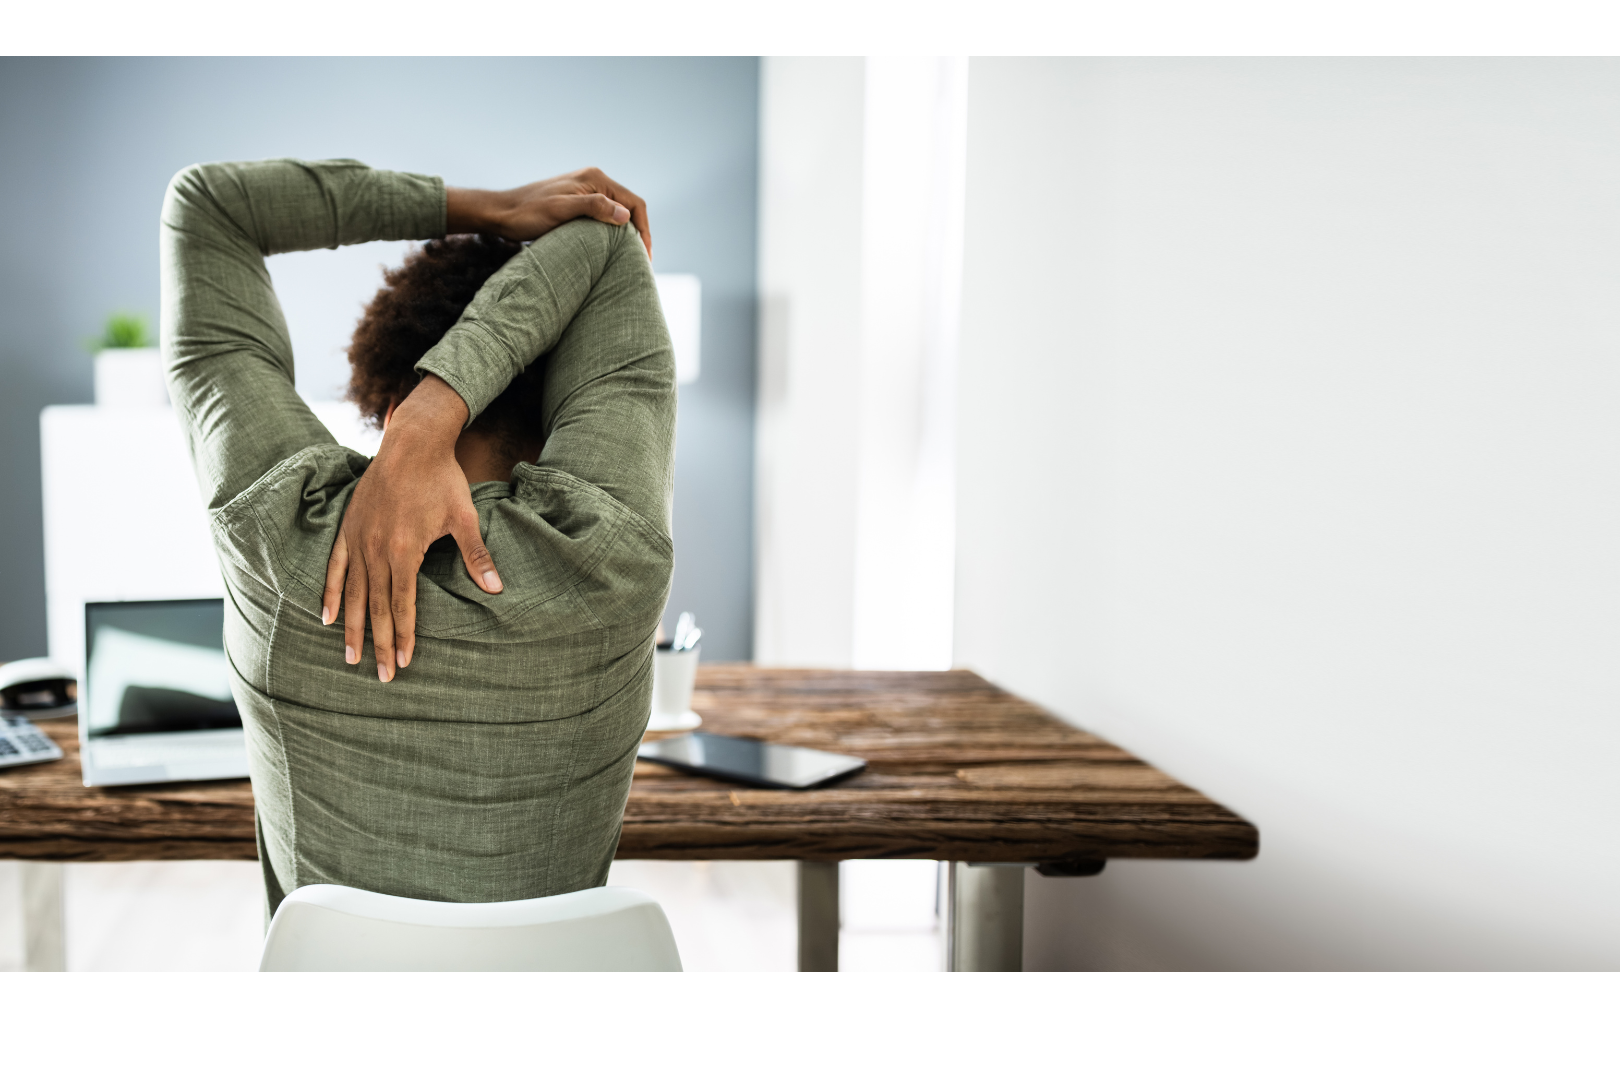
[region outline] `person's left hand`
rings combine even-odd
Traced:
[[[531,241],[574,218],[588,217],[611,224],[633,222],[651,258],[650,224],[645,201],[596,168],[588,168],[504,191],[447,188],[447,232],[491,232],[513,241]]]

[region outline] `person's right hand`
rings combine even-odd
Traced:
[[[366,624],[369,617],[379,680],[389,682],[413,657],[417,574],[430,544],[448,533],[455,539],[472,580],[487,593],[501,593],[503,586],[481,534],[467,479],[455,456],[455,444],[467,417],[467,407],[457,392],[437,376],[427,375],[391,415],[378,454],[355,487],[329,559],[322,601],[323,626],[343,616],[346,663],[358,664],[364,645]]]
[[[588,168],[504,191],[447,188],[447,232],[489,232],[514,241],[531,241],[574,218],[587,217],[615,225],[633,222],[651,258],[650,224],[645,201],[595,168]]]

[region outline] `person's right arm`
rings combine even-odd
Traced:
[[[515,239],[532,239],[575,217],[590,216],[609,222],[633,221],[646,244],[651,242],[644,202],[592,169],[505,191],[448,188],[436,177],[374,169],[353,160],[316,161],[272,160],[191,165],[171,179],[161,214],[160,241],[162,308],[161,343],[172,397],[191,449],[208,508],[222,506],[291,454],[332,438],[296,392],[290,337],[265,262],[266,255],[392,239],[426,240],[454,232],[489,232]]]
[[[162,346],[171,396],[192,452],[207,507],[222,507],[279,462],[312,445],[333,440],[296,392],[291,343],[264,258],[271,254],[388,239],[424,239],[444,234],[446,193],[437,178],[374,170],[356,161],[268,161],[192,165],[178,173],[168,187],[161,217]]]
[[[540,236],[487,281],[452,330],[416,365],[423,380],[395,410],[379,452],[352,496],[328,565],[322,605],[324,622],[344,616],[346,662],[357,663],[363,651],[365,627],[369,618],[380,680],[390,681],[398,667],[407,666],[414,651],[416,575],[429,544],[447,533],[455,538],[472,579],[488,592],[500,592],[499,574],[482,540],[466,480],[453,458],[457,435],[529,364],[559,341],[608,265],[622,252],[625,230],[591,226],[557,229],[558,220],[586,216],[615,225],[636,227],[630,242],[642,267],[647,268],[647,219],[645,203],[595,170],[586,171],[505,193],[465,193],[449,188],[448,216],[455,231],[490,232],[520,240]]]

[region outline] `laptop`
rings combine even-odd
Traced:
[[[223,643],[223,600],[219,599],[85,603],[85,660],[78,704],[83,781],[87,787],[174,781],[237,778],[249,775],[242,723],[231,692]]]

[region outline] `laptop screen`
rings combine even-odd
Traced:
[[[80,701],[88,733],[94,737],[241,727],[241,721],[231,693],[223,641],[223,600],[200,600],[87,603],[85,685],[81,688]]]

